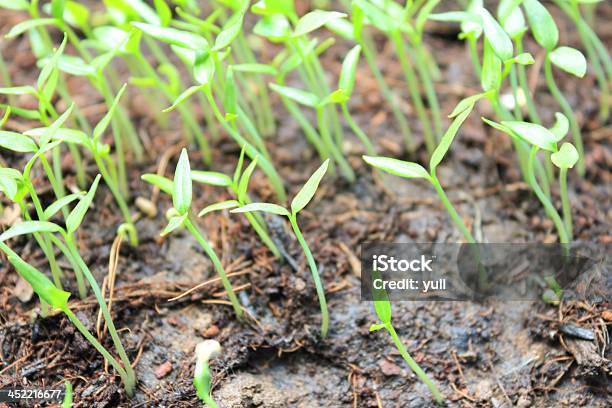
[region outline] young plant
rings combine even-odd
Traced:
[[[210,408],[217,408],[218,406],[211,395],[211,376],[209,364],[209,361],[221,352],[221,344],[215,340],[206,340],[197,344],[195,352],[196,356],[196,360],[193,383],[196,389],[198,398],[199,398]]]
[[[466,98],[459,103],[455,109],[448,117],[454,119],[431,156],[429,164],[429,172],[418,163],[404,161],[387,157],[379,157],[363,156],[364,161],[374,167],[396,176],[410,179],[417,178],[424,179],[430,182],[434,187],[439,197],[452,220],[467,242],[472,244],[476,242],[472,234],[448,198],[444,190],[437,177],[437,168],[448,151],[458,131],[473,109],[476,102],[480,99],[488,96],[486,92]]]
[[[127,396],[133,396],[135,387],[135,379],[133,371],[129,365],[123,365],[113,357],[110,353],[89,331],[86,327],[72,311],[68,304],[68,300],[71,294],[58,288],[41,272],[33,266],[24,261],[0,239],[0,248],[7,256],[9,261],[15,268],[21,277],[31,285],[34,291],[39,297],[42,305],[43,302],[55,309],[61,310],[88,341],[119,374],[124,384],[125,389]],[[38,228],[45,228],[41,224]],[[65,394],[68,394],[68,386]]]
[[[71,383],[67,380],[65,382],[65,393],[64,397],[61,408],[72,408],[73,402],[73,392]]]
[[[235,313],[238,318],[242,317],[243,311],[220,260],[207,240],[198,228],[191,218],[192,190],[192,178],[187,149],[182,149],[174,176],[172,187],[173,215],[170,219],[168,224],[160,235],[165,236],[181,227],[185,227],[194,238],[195,238],[211,260],[215,269],[219,276],[232,305]],[[149,178],[149,181],[161,187],[164,182],[159,179]]]
[[[427,375],[414,359],[410,355],[405,348],[392,323],[392,309],[391,304],[384,290],[378,290],[374,289],[374,307],[380,323],[370,325],[370,333],[384,329],[388,332],[401,356],[411,369],[417,376],[428,388],[434,397],[438,405],[443,405],[443,397],[436,385]]]
[[[291,203],[291,211],[281,206],[270,203],[252,203],[230,211],[234,213],[244,213],[256,211],[261,211],[284,216],[288,218],[294,233],[307,259],[311,271],[319,301],[322,319],[321,326],[321,337],[326,338],[328,332],[329,322],[329,314],[324,290],[315,260],[297,222],[297,214],[311,201],[315,194],[320,182],[327,170],[329,163],[329,158],[314,172],[304,185],[300,191],[296,194]]]
[[[512,137],[521,139],[531,145],[529,160],[527,164],[527,173],[528,181],[534,192],[544,207],[546,213],[552,220],[559,235],[559,239],[562,244],[568,244],[571,240],[571,210],[569,206],[569,199],[567,194],[566,173],[568,168],[572,168],[579,158],[579,154],[573,145],[566,143],[559,150],[557,144],[567,133],[570,125],[568,120],[564,115],[556,113],[557,121],[550,130],[540,125],[527,122],[515,121],[504,121],[498,123],[482,118],[486,123]],[[565,221],[562,220],[551,200],[542,190],[535,177],[534,170],[537,154],[540,149],[550,153],[550,159],[560,170],[560,190],[563,206]]]

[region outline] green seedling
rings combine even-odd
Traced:
[[[87,194],[82,197],[66,218],[66,227],[62,229],[59,225],[46,221],[26,221],[13,226],[0,235],[0,248],[15,259],[11,262],[19,269],[23,269],[32,273],[35,277],[24,277],[47,304],[55,308],[59,308],[70,317],[71,313],[61,302],[57,303],[57,296],[65,297],[64,303],[68,299],[64,292],[59,289],[38,271],[32,272],[32,268],[26,264],[9,249],[4,243],[8,239],[18,236],[39,233],[45,233],[50,234],[52,242],[58,247],[74,267],[75,271],[80,270],[92,289],[99,305],[116,349],[120,357],[123,367],[121,371],[118,369],[123,380],[128,394],[132,396],[135,383],[135,375],[112,320],[107,304],[95,279],[89,268],[80,255],[76,243],[75,234],[83,220],[88,209],[92,202],[101,176],[98,174]],[[68,203],[60,202],[47,208],[49,214],[59,210]],[[81,297],[85,296],[85,288],[83,282],[79,280],[77,274],[77,280]],[[38,288],[34,285],[41,281],[44,285]],[[61,236],[62,240],[51,234],[56,233]],[[101,350],[92,342],[95,347],[103,354]],[[83,333],[87,339],[91,342],[90,338]],[[72,320],[78,328],[78,323]]]
[[[531,145],[529,160],[527,168],[527,174],[530,186],[544,207],[547,214],[553,222],[559,235],[559,239],[562,244],[567,244],[572,240],[571,227],[571,212],[567,190],[567,169],[572,168],[579,159],[579,154],[576,148],[569,143],[564,143],[560,150],[556,144],[567,134],[569,128],[569,121],[564,115],[556,113],[557,121],[550,130],[540,125],[527,122],[513,121],[504,121],[497,123],[483,118],[484,121],[490,125],[514,138],[520,138]],[[561,219],[550,198],[543,192],[534,175],[534,164],[537,160],[536,155],[540,149],[550,153],[550,159],[560,170],[560,189],[565,221]]]
[[[101,143],[100,139],[112,121],[113,116],[120,100],[126,89],[126,84],[119,91],[111,104],[107,113],[96,125],[90,138],[84,131],[56,126],[54,130],[52,127],[42,128],[37,128],[26,131],[23,135],[35,137],[41,137],[46,134],[51,134],[51,140],[64,141],[68,142],[74,145],[78,145],[89,151],[92,155],[101,174],[106,184],[109,188],[119,207],[125,222],[125,228],[129,232],[130,242],[133,246],[138,246],[138,238],[131,213],[126,201],[120,190],[120,185],[115,164],[110,154],[110,148],[108,145]]]
[[[211,395],[211,377],[209,361],[221,352],[221,344],[215,340],[206,340],[197,344],[195,352],[196,356],[196,360],[193,383],[196,389],[198,398],[200,398],[209,408],[217,408],[218,406]]]
[[[365,156],[363,157],[366,162],[374,167],[391,174],[397,176],[410,179],[424,179],[430,182],[434,187],[441,201],[455,225],[462,234],[468,243],[476,243],[476,241],[459,214],[450,201],[437,177],[437,168],[448,151],[458,131],[473,109],[476,102],[480,99],[488,96],[487,93],[483,93],[466,98],[459,103],[449,117],[454,119],[431,156],[429,164],[429,172],[418,163],[404,161],[387,157],[377,157]]]
[[[244,147],[241,152],[240,157],[232,178],[222,173],[210,171],[191,170],[191,177],[192,181],[209,185],[224,187],[228,188],[234,194],[236,198],[231,200],[223,201],[207,206],[198,213],[199,218],[211,212],[240,207],[248,204],[251,202],[247,192],[250,178],[257,165],[257,161],[255,159],[243,172],[242,169],[245,153]],[[257,214],[245,213],[245,216],[264,243],[277,258],[281,257],[280,251],[268,234],[265,222]],[[174,187],[173,181],[162,176],[154,174],[144,174],[141,178],[145,181],[158,187],[164,192],[171,195]]]
[[[73,392],[71,383],[67,380],[65,382],[65,393],[64,398],[62,404],[62,408],[72,408],[73,402]]]
[[[171,217],[168,224],[160,235],[165,236],[181,227],[185,227],[189,232],[195,238],[211,260],[215,269],[219,276],[230,300],[237,318],[242,318],[243,313],[242,309],[221,262],[212,247],[191,218],[192,188],[192,177],[187,150],[183,149],[180,156],[175,172],[172,184],[172,197],[174,214]],[[168,190],[168,184],[164,178],[153,178],[149,177],[144,180],[150,182],[164,190]]]
[[[406,349],[403,344],[392,323],[392,309],[391,304],[385,291],[374,289],[374,307],[380,323],[370,325],[370,333],[384,329],[388,332],[401,356],[411,369],[417,376],[428,388],[439,405],[443,405],[443,397],[435,384],[411,356]]]
[[[252,203],[230,211],[234,213],[244,213],[256,211],[261,211],[284,216],[288,218],[294,233],[307,259],[311,271],[319,301],[322,319],[321,326],[321,337],[324,338],[327,336],[329,324],[329,314],[324,290],[315,260],[309,247],[299,227],[297,220],[298,213],[311,201],[315,194],[320,182],[327,170],[329,163],[329,158],[319,167],[307,181],[299,192],[296,194],[291,203],[291,211],[279,205],[270,203]]]

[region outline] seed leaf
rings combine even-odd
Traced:
[[[291,210],[294,215],[303,209],[312,199],[321,181],[327,170],[329,163],[329,159],[327,159],[311,176],[304,185],[300,191],[296,194],[291,203]]]
[[[58,128],[53,135],[53,140],[59,140],[84,146],[88,148],[90,147],[90,141],[87,135],[83,132],[79,130],[67,128]],[[51,131],[51,127],[41,127],[27,130],[24,134],[25,135],[33,137],[41,137]]]
[[[186,213],[179,216],[175,216],[171,217],[167,225],[161,233],[160,236],[165,236],[169,234],[178,228],[182,226],[188,215],[187,213]]]
[[[188,88],[179,95],[176,99],[171,106],[163,110],[163,112],[169,112],[173,110],[180,104],[194,94],[202,89],[204,85],[196,85]]]
[[[26,235],[34,233],[53,233],[62,231],[62,229],[59,225],[46,221],[25,221],[14,225],[10,228],[0,235],[0,242],[3,242],[9,239],[17,236]]]
[[[223,49],[230,45],[239,34],[243,23],[244,13],[239,13],[232,16],[224,28],[219,34],[216,39],[214,44],[213,51],[218,51]]]
[[[43,215],[43,219],[47,220],[54,216],[57,212],[74,201],[84,196],[86,192],[79,192],[77,193],[69,194],[57,200],[44,210]]]
[[[15,201],[16,196],[19,188],[15,179],[4,175],[0,174],[0,192],[4,192],[4,193],[11,201]]]
[[[528,122],[514,121],[502,121],[501,124],[512,130],[517,135],[529,143],[547,151],[554,152],[556,151],[556,138],[554,134],[544,127],[540,125]]]
[[[271,89],[283,96],[284,96],[301,104],[309,107],[316,108],[320,101],[318,97],[313,93],[305,91],[300,89],[278,85],[278,84],[271,83],[270,85]]]
[[[357,45],[350,50],[347,54],[343,62],[339,80],[339,88],[341,89],[349,96],[351,95],[354,87],[357,65],[358,64],[361,50],[361,46]]]
[[[523,4],[528,21],[534,37],[538,43],[548,51],[552,51],[558,43],[559,35],[558,29],[552,16],[546,8],[537,0],[524,0]]]
[[[157,187],[162,191],[167,194],[172,195],[174,188],[174,183],[171,179],[155,174],[148,173],[142,175],[141,178],[144,181]]]
[[[272,42],[282,42],[289,37],[291,30],[289,22],[285,16],[281,14],[273,14],[275,15],[265,16],[259,21],[255,25],[253,29],[254,33],[267,39]]]
[[[474,104],[470,104],[461,114],[457,115],[443,136],[439,144],[431,155],[430,164],[430,171],[433,175],[437,167],[446,154],[455,136],[460,128],[473,109]]]
[[[481,79],[481,85],[484,91],[495,90],[500,88],[502,79],[501,74],[501,69],[502,61],[495,53],[487,38],[484,39],[484,46]]]
[[[28,94],[35,95],[36,91],[32,86],[26,85],[26,86],[4,87],[0,87],[0,94],[9,95],[23,95]]]
[[[232,185],[232,181],[227,175],[217,172],[209,171],[191,170],[191,178],[193,181],[205,184],[217,186],[228,187]]]
[[[483,7],[480,12],[481,17],[482,17],[484,33],[495,53],[502,61],[512,58],[513,52],[513,47],[512,42],[508,35],[490,13]]]
[[[169,25],[172,18],[172,12],[169,6],[167,5],[165,0],[154,0],[154,6],[157,13],[156,13],[160,20],[160,25],[165,26]]]
[[[578,162],[579,158],[579,154],[577,150],[573,144],[567,142],[562,144],[561,148],[556,152],[551,155],[551,161],[558,167],[564,169],[572,168]]]
[[[23,0],[0,0],[0,8],[4,9],[15,10],[27,10],[29,9],[29,5],[27,1]]]
[[[238,207],[241,204],[236,200],[229,200],[210,205],[201,210],[198,214],[198,217],[201,217],[211,212],[234,208]]]
[[[549,57],[552,63],[562,70],[580,78],[585,76],[587,68],[587,62],[585,56],[578,50],[572,47],[560,46],[549,54]]]
[[[509,1],[501,1],[500,6],[498,10],[499,20],[502,24],[503,28],[512,39],[519,38],[527,29],[524,16],[519,5],[522,0],[511,0]],[[509,6],[513,8],[507,16],[504,14],[508,12],[507,10],[502,10],[503,3],[513,3]]]
[[[205,38],[200,35],[168,27],[163,27],[155,25],[137,22],[131,22],[130,24],[158,40],[169,44],[197,51],[204,51],[209,49],[209,45]]]
[[[201,85],[205,85],[211,82],[213,78],[215,71],[215,65],[214,61],[209,52],[205,51],[206,52],[196,52],[196,56],[194,65],[193,70],[193,75],[197,82]]]
[[[66,228],[69,233],[73,233],[77,230],[83,219],[92,202],[101,177],[99,173],[95,179],[86,195],[82,198],[72,211],[71,211],[66,220]]]
[[[126,89],[127,85],[128,84],[124,84],[120,89],[114,99],[110,107],[105,115],[98,123],[95,127],[93,131],[93,138],[96,142],[104,132],[108,126],[111,120],[115,110],[120,100]]]
[[[405,178],[417,178],[430,179],[430,175],[425,168],[418,164],[413,162],[409,162],[387,157],[382,157],[362,156],[365,162],[377,168],[393,175]]]
[[[345,18],[347,14],[333,11],[314,10],[301,17],[297,23],[294,31],[291,37],[299,37],[315,30],[332,20],[340,18]]]
[[[271,65],[255,63],[246,63],[242,64],[238,64],[232,65],[232,69],[236,72],[242,72],[254,74],[258,74],[277,75],[277,69]]]
[[[252,203],[241,207],[233,209],[229,212],[234,213],[244,213],[246,212],[261,211],[281,215],[288,216],[290,215],[289,211],[285,208],[281,206],[275,204],[267,203]]]
[[[246,149],[246,144],[242,147],[236,167],[234,171],[232,182],[236,185],[238,184],[240,175],[242,171],[242,166],[243,166]]]
[[[29,137],[25,135],[18,133],[10,131],[0,131],[0,147],[2,147],[16,152],[29,153],[36,152],[38,148],[35,142]]]
[[[227,68],[225,85],[223,99],[223,107],[226,113],[226,115],[229,114],[236,116],[237,112],[237,107],[236,84],[234,78],[233,70],[232,66]]]
[[[449,118],[453,118],[463,112],[467,109],[472,109],[477,101],[481,99],[487,95],[486,93],[481,93],[474,95],[470,96],[463,99],[458,103],[452,112],[448,116]]]
[[[556,112],[555,115],[556,120],[554,125],[549,129],[555,136],[558,143],[561,140],[566,136],[568,132],[570,127],[568,118],[563,114],[559,112]]]
[[[68,36],[64,35],[63,41],[53,55],[46,64],[41,71],[37,79],[37,90],[42,91],[45,85],[49,79],[52,73],[57,70],[57,65],[59,57],[63,52],[67,41],[67,37]]]
[[[463,22],[468,21],[479,25],[479,20],[476,15],[468,12],[462,11],[448,11],[450,12],[437,13],[433,13],[428,16],[428,19],[435,21],[446,22]]]
[[[53,18],[40,18],[36,19],[31,19],[25,20],[17,24],[6,34],[5,38],[13,38],[25,32],[34,28],[46,25],[52,25],[56,23],[56,20]]]
[[[174,187],[172,196],[173,198],[173,207],[181,214],[186,214],[190,209],[192,198],[192,187],[191,172],[187,150],[183,148],[180,155],[175,172],[174,179]]]
[[[241,175],[237,193],[238,201],[245,202],[247,196],[248,184],[250,180],[251,176],[257,165],[257,155],[254,159]]]
[[[71,295],[70,293],[59,289],[54,285],[52,281],[48,278],[40,271],[20,258],[16,253],[10,251],[8,258],[9,262],[13,265],[21,277],[30,284],[37,295],[48,304],[54,308],[59,309],[66,309],[68,300]]]
[[[517,63],[521,65],[530,65],[535,63],[535,61],[533,57],[530,53],[526,52],[527,53],[521,53],[510,59],[505,61],[507,63]]]

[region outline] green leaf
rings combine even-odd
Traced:
[[[228,187],[232,185],[232,181],[227,175],[217,172],[209,171],[191,170],[191,178],[193,181],[205,184],[217,186]]]
[[[279,13],[288,16],[296,15],[295,14],[294,0],[264,0],[265,7],[267,12],[271,14],[275,14]]]
[[[478,24],[479,20],[476,15],[468,12],[462,11],[448,11],[450,12],[437,13],[433,13],[428,16],[429,21],[430,20],[444,22],[463,22],[467,21],[472,22]]]
[[[440,0],[430,0],[426,1],[419,11],[415,23],[415,29],[417,33],[422,33],[425,25],[434,8],[440,3]]]
[[[0,242],[3,242],[11,238],[18,236],[31,234],[36,233],[53,233],[62,231],[62,229],[59,225],[46,221],[25,221],[14,225],[10,228],[0,235]]]
[[[310,177],[298,193],[296,194],[291,203],[291,209],[293,214],[296,214],[304,208],[312,199],[321,181],[327,170],[329,163],[329,158],[323,162],[323,163]]]
[[[483,22],[483,27],[485,35],[496,55],[503,61],[512,58],[513,52],[513,45],[511,40],[507,34],[491,14],[483,7],[480,12]]]
[[[342,89],[338,89],[328,95],[319,103],[318,107],[323,107],[333,103],[341,104],[345,103],[350,99],[347,93]]]
[[[211,82],[214,76],[215,70],[215,64],[213,59],[210,53],[206,52],[197,52],[195,61],[193,69],[193,75],[197,82],[201,85],[205,85]]]
[[[165,0],[154,0],[154,6],[158,16],[160,20],[160,24],[165,27],[169,25],[172,19],[172,12],[170,8],[167,4]]]
[[[38,18],[36,19],[31,19],[25,20],[21,22],[16,25],[6,34],[5,38],[14,38],[20,35],[25,32],[34,28],[46,25],[55,25],[57,21],[53,18]]]
[[[36,152],[38,149],[38,147],[34,141],[29,137],[25,135],[18,133],[10,131],[0,131],[0,147],[11,150],[16,152],[29,153]]]
[[[391,308],[391,303],[387,300],[375,300],[374,305],[375,311],[380,321],[382,321],[385,325],[391,322],[392,311]]]
[[[245,63],[243,64],[236,64],[231,66],[235,72],[241,72],[255,74],[264,74],[276,76],[278,72],[276,68],[270,65],[265,64],[253,63]]]
[[[361,42],[364,25],[365,16],[362,8],[354,1],[352,0],[351,5],[353,29],[353,35],[358,42]]]
[[[69,194],[57,200],[44,210],[43,215],[43,219],[47,220],[54,216],[59,210],[85,195],[85,192],[79,192],[77,193]]]
[[[374,332],[378,331],[387,327],[387,325],[383,323],[384,324],[371,324],[369,328],[369,332]]]
[[[87,135],[83,132],[79,130],[66,128],[57,128],[53,135],[53,140],[59,140],[84,146],[85,148],[90,148],[90,141]],[[25,135],[39,138],[47,134],[52,131],[52,127],[42,127],[27,130],[24,134]]]
[[[52,307],[58,309],[66,309],[67,307],[68,300],[71,295],[70,293],[59,289],[54,285],[52,281],[48,278],[40,271],[20,258],[16,253],[9,251],[8,260],[15,268],[22,278],[28,282],[32,287],[35,293],[43,300]]]
[[[101,176],[99,173],[94,180],[88,192],[79,202],[69,214],[66,220],[66,228],[68,233],[71,234],[77,230],[90,206],[93,201]]]
[[[582,78],[586,74],[587,66],[587,62],[585,56],[578,50],[572,47],[560,46],[549,54],[549,58],[553,64],[564,71],[569,73],[577,77]]]
[[[484,91],[497,90],[501,87],[502,76],[501,73],[502,61],[495,53],[488,40],[485,37],[481,78],[481,85]]]
[[[430,176],[426,169],[417,163],[404,161],[387,157],[381,157],[363,156],[364,161],[374,167],[393,175],[405,178],[421,178],[429,180]]]
[[[14,178],[4,176],[4,175],[0,174],[0,192],[4,192],[4,193],[11,201],[15,201],[15,198],[19,190],[17,182]]]
[[[0,87],[0,94],[9,95],[23,95],[28,94],[35,95],[36,91],[32,86],[26,85],[26,86],[4,87]]]
[[[197,92],[203,89],[204,85],[196,85],[190,87],[181,93],[176,99],[171,106],[163,110],[163,112],[169,112],[173,110],[180,104],[187,99]]]
[[[353,24],[345,19],[333,19],[335,20],[328,21],[325,26],[328,30],[341,37],[352,42],[356,42],[356,38],[354,35],[354,29]]]
[[[256,156],[242,174],[239,183],[237,193],[237,197],[239,202],[245,202],[247,197],[248,184],[250,180],[251,176],[257,165],[257,160],[258,156]]]
[[[488,95],[485,93],[481,93],[474,95],[470,96],[463,99],[458,103],[452,112],[448,116],[449,118],[453,118],[463,112],[467,109],[472,109],[477,101]]]
[[[240,32],[241,28],[242,29],[244,13],[234,14],[226,24],[223,30],[219,34],[216,39],[214,44],[213,51],[217,51],[223,49],[227,47],[233,42]]]
[[[521,53],[510,59],[505,61],[505,63],[517,63],[521,65],[530,65],[535,63],[535,59],[533,57],[530,53],[526,52],[527,53]]]
[[[246,144],[242,146],[242,147],[236,167],[234,171],[232,182],[236,185],[238,184],[240,175],[242,171],[242,166],[243,166],[246,149]]]
[[[11,107],[8,105],[0,103],[0,108],[6,109],[10,108],[11,109],[11,113],[16,115],[17,116],[25,118],[31,120],[36,120],[40,121],[41,117],[40,118],[40,113],[36,110],[23,109],[21,108],[15,107]]]
[[[26,11],[29,9],[29,5],[27,1],[25,0],[0,0],[0,8],[5,9],[22,11]]]
[[[0,177],[7,177],[13,179],[21,179],[22,175],[18,170],[12,168],[8,168],[0,167]]]
[[[490,126],[498,130],[511,136],[511,137],[515,137],[516,136],[512,131],[511,129],[506,126],[483,117],[481,117],[482,120]]]
[[[333,11],[314,10],[301,17],[297,23],[294,31],[291,37],[298,37],[304,35],[313,31],[324,25],[329,21],[340,18],[345,18],[347,14]]]
[[[181,227],[188,216],[188,212],[179,216],[175,216],[171,218],[170,219],[167,225],[161,233],[160,236],[165,236],[169,234],[178,228]]]
[[[475,104],[473,104],[458,115],[455,118],[443,136],[440,142],[432,154],[430,160],[430,172],[434,174],[437,167],[444,157],[449,149],[458,131],[471,112]]]
[[[52,0],[51,3],[51,15],[55,18],[59,20],[63,20],[65,8],[66,6],[66,1],[64,0]]]
[[[290,99],[301,104],[309,107],[316,108],[320,101],[318,97],[313,93],[299,89],[290,87],[282,86],[274,83],[270,83],[270,88],[277,93]]]
[[[499,21],[501,22],[504,29],[512,39],[518,39],[524,34],[527,29],[525,19],[520,7],[518,6],[523,0],[511,0],[506,2],[500,2],[500,7],[498,11],[499,17]],[[507,10],[502,10],[503,3],[513,3],[514,6],[507,16],[506,16],[501,13],[507,13]]]
[[[257,211],[261,211],[280,215],[289,216],[290,214],[288,210],[281,206],[275,204],[267,203],[252,203],[246,205],[242,207],[237,208],[230,211],[232,213],[240,213]]]
[[[284,42],[289,36],[291,32],[291,28],[289,22],[285,16],[280,14],[277,14],[269,16],[265,16],[254,25],[253,32],[256,34],[267,39],[272,42]]]
[[[198,217],[201,217],[211,212],[234,208],[238,207],[241,204],[236,200],[229,200],[210,205],[201,210],[198,214]]]
[[[112,103],[104,117],[98,122],[93,131],[93,138],[96,142],[106,130],[111,120],[115,110],[119,102],[127,87],[127,84],[124,84],[120,89],[114,99]]]
[[[209,45],[205,38],[200,35],[168,27],[164,27],[138,22],[131,22],[130,24],[158,40],[169,44],[197,51],[204,51],[209,49]]]
[[[39,141],[39,145],[42,147],[46,146],[49,142],[55,138],[57,132],[62,126],[66,121],[71,114],[74,108],[74,103],[72,103],[65,112],[61,114],[59,118],[54,121],[40,137]]]
[[[501,124],[512,130],[517,135],[529,143],[547,151],[554,152],[556,151],[556,138],[554,134],[544,127],[540,125],[528,122],[514,121],[502,121]]]
[[[89,18],[90,16],[89,9],[85,6],[75,1],[66,1],[66,8],[64,14],[64,20],[68,23],[81,29],[82,30],[86,30],[89,26]]]
[[[579,159],[579,154],[576,148],[570,143],[563,143],[560,149],[556,152],[551,154],[551,160],[558,168],[564,169],[573,168]]]
[[[559,112],[556,112],[555,115],[556,120],[554,125],[549,129],[555,136],[557,142],[563,139],[567,134],[570,128],[569,120],[565,115]]]
[[[523,4],[529,25],[536,41],[549,52],[553,50],[557,45],[559,37],[558,29],[552,16],[546,8],[537,0],[524,0]]]
[[[167,194],[172,195],[174,188],[174,182],[166,177],[155,174],[148,173],[142,175],[141,178],[144,181],[157,187],[162,191]]]
[[[64,35],[63,40],[58,48],[41,71],[37,79],[37,88],[40,92],[47,82],[52,73],[57,70],[57,65],[59,57],[63,53],[65,46],[67,42],[67,37],[68,36]]]
[[[76,56],[70,55],[61,55],[58,60],[58,68],[63,72],[67,73],[71,75],[77,76],[96,77],[96,71],[93,66],[89,65],[81,58]]]
[[[236,93],[236,85],[233,72],[232,65],[227,70],[226,75],[224,92],[223,99],[223,105],[224,111],[228,114],[237,115],[238,109],[238,105]]]
[[[174,208],[181,214],[185,214],[189,212],[192,200],[192,187],[191,172],[187,150],[184,147],[181,152],[174,176],[174,187],[172,196]]]
[[[361,45],[355,45],[347,54],[343,62],[339,80],[339,88],[341,89],[349,96],[351,95],[354,87],[355,81],[356,71],[359,60],[361,49]]]

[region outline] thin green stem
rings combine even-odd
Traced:
[[[438,404],[443,404],[443,397],[436,385],[409,354],[406,350],[402,342],[391,323],[389,323],[384,326],[392,338],[397,349],[402,357],[411,369],[417,376],[429,389]]]
[[[526,69],[524,65],[519,64],[517,68],[517,72],[518,80],[520,86],[523,92],[525,98],[527,109],[531,122],[538,124],[542,123],[536,108],[535,103],[532,96],[529,88],[526,73]],[[523,48],[522,37],[515,38],[514,44],[516,49],[516,53],[519,54],[523,52]]]
[[[189,232],[193,235],[211,260],[216,271],[220,278],[232,305],[235,313],[238,318],[242,318],[243,312],[232,286],[218,257],[208,242],[196,226],[191,221],[188,216],[185,220],[184,224]]]
[[[281,96],[281,101],[292,116],[301,127],[308,142],[314,146],[320,158],[324,160],[330,156],[329,152],[323,143],[319,134],[304,115],[296,104],[284,96]]]
[[[374,146],[365,133],[358,125],[354,120],[348,109],[346,102],[341,104],[341,108],[345,119],[347,123],[351,129],[363,144],[365,148],[368,155],[375,156],[376,152]]]
[[[568,118],[574,143],[579,154],[579,160],[577,164],[578,173],[583,176],[585,172],[584,149],[582,137],[579,125],[573,112],[572,108],[567,100],[560,91],[554,79],[552,71],[552,63],[548,53],[545,58],[544,69],[546,81],[549,90],[561,108],[566,117]]]
[[[416,66],[423,84],[429,106],[433,120],[435,134],[437,142],[441,139],[443,132],[442,127],[441,112],[433,81],[430,75],[429,67],[424,63],[417,63]],[[427,57],[424,50],[422,40],[419,38],[414,41],[413,46],[416,52],[416,61],[427,61]]]
[[[445,208],[450,216],[452,220],[458,229],[463,235],[467,242],[472,244],[477,243],[470,231],[465,224],[463,220],[454,207],[448,198],[444,190],[436,176],[433,174],[430,180],[434,187]]]
[[[251,225],[267,247],[273,254],[277,258],[281,258],[281,254],[279,250],[263,227],[257,220],[252,213],[246,212],[245,216]]]
[[[326,121],[325,120],[325,112],[324,108],[320,107],[316,108],[317,122],[323,143],[324,143],[327,149],[331,154],[334,160],[339,167],[344,178],[351,182],[355,181],[355,174],[343,155],[333,141]]]
[[[482,66],[479,58],[478,47],[478,40],[475,36],[474,33],[470,33],[467,37],[467,41],[470,58],[475,75],[477,78],[481,78]]]
[[[298,225],[296,215],[293,214],[288,216],[290,222],[295,235],[307,259],[315,285],[316,290],[319,301],[322,319],[321,324],[321,337],[326,339],[329,326],[329,314],[323,286],[321,281],[316,263],[308,245],[304,238]]]
[[[563,218],[566,230],[569,240],[573,240],[573,227],[571,207],[570,205],[567,186],[567,168],[561,168],[559,172],[559,179],[560,193],[562,204]]]

